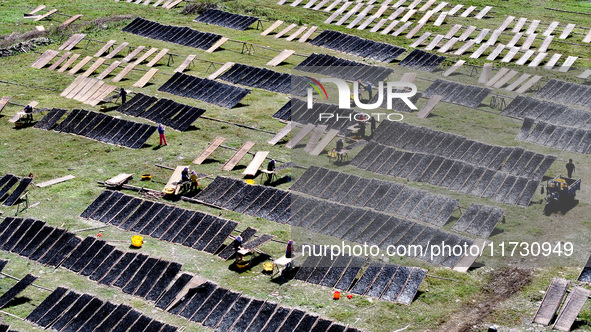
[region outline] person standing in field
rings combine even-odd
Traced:
[[[572,159],[569,159],[569,161],[566,165],[567,172],[568,174],[568,178],[572,178],[572,174],[573,174],[575,170],[575,166]]]
[[[161,124],[159,124],[158,127],[158,131],[160,138],[160,146],[162,146],[164,142],[165,147],[166,146],[168,145],[164,134],[165,130],[164,126]]]

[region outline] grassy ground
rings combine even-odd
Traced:
[[[408,326],[408,330],[436,330],[457,322],[480,327],[495,324],[508,328],[545,330],[530,323],[548,284],[556,276],[576,280],[589,248],[578,248],[578,263],[562,262],[556,266],[532,269],[531,281],[505,299],[496,301],[490,310],[479,312],[481,318],[468,315],[469,309],[491,300],[489,285],[496,277],[507,284],[513,282],[510,275],[494,274],[505,265],[533,267],[533,262],[525,260],[484,261],[487,265],[464,274],[407,259],[391,261],[429,268],[429,275],[452,279],[426,278],[412,306],[397,305],[364,297],[355,297],[351,300],[332,301],[332,290],[295,281],[284,284],[273,283],[257,268],[239,275],[227,269],[229,264],[207,254],[148,238],[142,252],[183,263],[184,269],[251,296],[309,310],[340,322],[373,331],[396,330]],[[22,216],[39,218],[53,225],[75,230],[103,225],[77,217],[104,190],[95,183],[122,173],[153,173],[153,181],[144,183],[136,176],[130,184],[161,190],[172,172],[154,165],[159,164],[171,167],[189,164],[217,135],[226,137],[225,145],[237,148],[248,139],[258,143],[253,150],[269,150],[273,158],[283,161],[292,160],[292,154],[282,144],[272,147],[266,144],[270,134],[203,119],[197,120],[188,132],[167,131],[168,147],[157,149],[157,135],[152,136],[143,149],[132,150],[104,144],[79,137],[29,128],[18,130],[5,121],[21,108],[10,104],[0,115],[0,174],[13,173],[23,176],[33,171],[37,183],[72,173],[77,179],[50,187],[31,190],[30,201],[39,205],[24,212]],[[85,22],[109,16],[135,14],[167,24],[192,27],[279,50],[295,49],[299,55],[321,52],[369,63],[373,62],[312,46],[259,35],[260,31],[251,29],[243,32],[191,22],[197,14],[186,16],[159,8],[109,0],[64,2],[49,0],[43,3],[64,13],[86,15],[71,29],[50,34],[57,44],[37,50],[54,49],[72,33],[82,31],[92,39],[125,41],[134,46],[165,48],[178,55],[169,67],[163,60],[158,66],[160,73],[140,92],[204,108],[207,116],[276,132],[284,126],[270,117],[289,97],[256,89],[243,100],[240,106],[229,110],[190,99],[173,96],[157,91],[187,55],[196,54],[198,58],[221,63],[230,61],[262,67],[277,53],[259,48],[251,55],[241,54],[241,44],[229,42],[212,54],[194,49],[124,33],[119,30],[130,20],[85,26]],[[520,146],[543,153],[558,155],[559,159],[547,174],[554,175],[563,172],[565,160],[574,156],[578,175],[586,179],[591,173],[591,158],[513,140],[522,123],[498,115],[498,110],[488,107],[490,96],[479,111],[441,102],[428,120],[420,120],[411,115],[404,119],[410,123],[455,133],[483,142],[507,146]],[[505,206],[423,184],[407,184],[460,199],[461,207],[476,202],[501,206],[506,209],[506,221],[498,226],[491,239],[496,242],[506,241],[567,240],[584,244],[591,224],[590,213],[591,190],[585,184],[579,195],[580,204],[565,215],[542,216],[540,203],[526,208]],[[72,76],[43,69],[38,70],[28,67],[40,54],[30,53],[0,59],[0,80],[54,89],[59,91],[38,89],[0,83],[2,95],[11,95],[14,103],[25,104],[31,100],[40,101],[40,107],[85,108],[142,122],[140,118],[131,118],[116,112],[114,103],[92,108],[58,96],[73,80]],[[37,284],[51,288],[62,285],[120,303],[128,303],[149,315],[192,331],[202,331],[201,327],[155,309],[150,305],[112,288],[104,287],[63,269],[53,270],[10,254],[0,252],[0,258],[12,260],[4,271],[19,278],[29,273],[39,276]],[[509,15],[587,26],[588,16],[544,10],[544,6],[569,10],[591,12],[587,2],[556,1],[510,2],[494,3],[493,18],[466,23],[454,17],[439,28],[430,26],[428,30],[437,33],[447,31],[455,23],[493,29]],[[275,5],[274,1],[241,0],[220,2],[229,10],[287,22],[314,24],[327,28],[322,22],[328,15],[304,9]],[[22,14],[39,5],[40,1],[22,1],[16,4],[0,0],[0,35],[28,31],[38,24],[22,18]],[[291,237],[291,231],[270,221],[183,202],[174,202],[177,206],[209,212],[240,222],[239,230],[251,226],[285,241]],[[250,158],[246,158],[234,172],[221,172],[221,166],[234,151],[219,149],[212,157],[217,161],[194,167],[198,172],[239,178]],[[4,310],[24,318],[48,293],[36,288],[29,288],[19,297],[22,303]],[[131,233],[107,227],[80,233],[80,237],[103,233],[102,239],[116,241],[129,240]],[[581,55],[583,64],[589,64],[589,48],[553,42],[552,52]],[[405,46],[411,43],[403,37],[395,38],[341,27],[336,29],[364,37]],[[591,330],[591,309],[587,303],[575,327],[580,330]],[[187,73],[203,77],[215,70],[208,62],[198,61]],[[479,75],[470,76],[470,68],[464,67],[449,79],[465,83],[475,83]],[[85,56],[94,54],[102,45],[83,42],[74,51]],[[420,72],[417,82],[420,91],[440,75]],[[128,88],[144,74],[134,70],[128,77],[115,85]],[[9,316],[0,316],[19,330],[32,330],[31,325]],[[293,56],[276,71],[288,72],[304,58]],[[283,245],[271,243],[263,249],[274,256],[282,255]],[[46,27],[59,25],[67,17],[55,16],[43,23]],[[14,284],[13,280],[4,277],[0,282],[0,293]],[[342,170],[370,177],[376,176],[345,165]],[[328,166],[327,158],[323,155],[306,162]],[[580,44],[582,30],[567,40]],[[465,5],[485,6],[485,1],[465,1]],[[403,74],[400,66],[387,65],[395,69],[395,78]],[[2,208],[5,215],[15,214],[15,208]],[[506,96],[507,103],[514,94],[496,90]],[[576,71],[559,77],[571,80]],[[544,71],[545,79],[558,76]],[[128,243],[115,243],[127,251]],[[504,35],[499,39],[506,43],[511,37]],[[483,59],[469,62],[482,65]],[[279,176],[290,174],[285,169]],[[537,193],[534,202],[542,198]]]

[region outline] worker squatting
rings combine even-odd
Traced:
[[[368,257],[367,256],[379,257],[386,255],[392,257],[397,256],[401,257],[405,256],[414,257],[426,257],[430,256],[432,260],[440,256],[444,257],[451,256],[462,256],[467,255],[474,256],[478,256],[484,251],[484,246],[471,245],[467,243],[452,245],[446,244],[444,240],[439,244],[431,244],[430,242],[425,245],[389,245],[386,249],[384,254],[377,245],[369,245],[366,243],[355,245],[349,245],[342,241],[341,244],[331,245],[313,245],[305,244],[301,246],[302,256],[308,256],[325,257],[330,256],[331,260],[343,255]]]

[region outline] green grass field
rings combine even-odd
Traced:
[[[18,41],[18,36],[43,24],[54,44],[31,52],[0,58],[0,96],[12,96],[12,103],[24,105],[33,100],[40,101],[39,108],[87,109],[139,122],[150,123],[144,119],[127,116],[115,111],[119,104],[108,103],[93,107],[58,96],[74,79],[70,74],[29,67],[46,49],[55,49],[73,33],[84,33],[93,40],[127,42],[132,46],[167,48],[176,55],[168,66],[166,58],[156,66],[160,71],[142,90],[131,87],[146,71],[145,62],[119,83],[110,83],[111,75],[104,82],[138,92],[203,108],[209,117],[277,133],[284,125],[271,116],[289,100],[288,96],[255,89],[235,108],[229,109],[157,91],[188,54],[195,54],[197,58],[187,74],[205,77],[227,61],[262,67],[278,53],[272,50],[294,49],[298,54],[324,53],[370,64],[383,64],[311,45],[260,35],[261,30],[238,31],[192,21],[199,14],[180,15],[183,5],[172,10],[112,0],[38,1],[0,1],[0,46],[5,47]],[[483,330],[492,325],[500,326],[500,330],[551,330],[531,322],[551,278],[560,277],[575,282],[589,254],[588,247],[578,249],[576,259],[555,262],[554,266],[536,266],[530,258],[489,258],[480,260],[485,266],[462,273],[416,260],[393,258],[390,262],[427,268],[429,272],[412,304],[407,306],[361,296],[333,301],[331,289],[293,280],[283,284],[272,282],[259,266],[240,275],[228,269],[230,264],[208,254],[147,237],[141,253],[182,263],[183,269],[255,298],[300,308],[367,331],[394,331]],[[173,171],[155,165],[170,167],[190,164],[216,136],[226,137],[225,145],[238,149],[247,139],[258,143],[252,151],[270,151],[270,156],[280,161],[296,160],[304,165],[331,166],[325,155],[303,158],[285,147],[286,138],[274,147],[266,144],[273,134],[200,118],[186,133],[167,129],[168,147],[158,148],[158,135],[153,135],[143,148],[134,150],[107,144],[72,135],[29,128],[17,129],[8,120],[23,107],[10,103],[0,114],[0,175],[8,173],[24,176],[32,172],[37,183],[71,174],[77,179],[45,188],[30,188],[29,203],[40,203],[18,214],[23,217],[37,218],[72,231],[94,227],[98,228],[78,233],[81,237],[103,234],[101,238],[127,251],[132,233],[80,218],[80,214],[105,189],[96,183],[122,173],[136,174],[129,184],[161,191]],[[539,191],[528,208],[505,205],[425,184],[392,178],[387,179],[459,199],[463,208],[474,202],[505,208],[505,222],[498,225],[490,241],[569,241],[586,244],[591,226],[591,191],[585,181],[591,177],[591,157],[514,140],[522,121],[498,115],[500,109],[490,108],[490,95],[477,110],[446,103],[439,103],[429,118],[420,120],[411,113],[404,118],[409,123],[458,134],[477,141],[504,146],[516,146],[559,157],[547,174],[551,177],[564,172],[565,161],[573,157],[577,166],[576,176],[584,179],[578,205],[566,214],[543,215]],[[493,7],[489,19],[467,21],[457,16],[451,17],[440,27],[428,26],[431,33],[445,33],[455,24],[494,29],[509,15],[540,20],[546,25],[553,21],[578,24],[575,33],[564,42],[552,42],[551,52],[580,56],[575,69],[565,74],[540,69],[535,72],[547,79],[556,78],[583,83],[574,77],[591,64],[591,47],[580,42],[590,27],[589,16],[548,10],[543,7],[591,13],[589,1],[500,1],[493,3],[476,0],[449,3]],[[3,272],[19,278],[31,273],[39,277],[35,284],[53,289],[60,285],[116,303],[128,303],[149,316],[183,328],[187,331],[204,331],[209,329],[157,309],[151,304],[112,288],[103,286],[65,269],[53,269],[15,255],[0,251],[0,259],[11,260]],[[352,29],[322,24],[329,14],[286,5],[280,6],[269,0],[238,0],[234,1],[209,1],[228,11],[262,17],[265,28],[278,18],[288,23],[315,25],[409,48],[412,40]],[[213,53],[121,32],[131,19],[107,20],[125,15],[139,16],[165,24],[191,27],[201,31],[214,32],[233,39]],[[268,220],[182,201],[173,201],[175,206],[212,213],[239,222],[239,230],[250,226],[284,241],[291,239],[291,229]],[[192,166],[197,172],[243,179],[242,171],[252,158],[246,157],[233,172],[221,172],[222,165],[235,151],[219,148],[212,156],[215,162]],[[18,297],[23,300],[2,310],[24,318],[50,293],[30,286]],[[68,17],[56,15],[38,23],[22,16],[40,4],[69,15],[84,14],[81,20],[64,30],[54,29]],[[580,331],[591,331],[591,306],[586,303],[573,328]],[[464,66],[448,79],[467,84],[476,84],[479,74],[471,75],[471,67]],[[29,323],[0,312],[0,320],[21,331],[38,331]],[[438,71],[433,73],[418,72],[416,84],[421,92],[442,74]],[[72,52],[92,56],[103,44],[84,40]],[[305,58],[294,55],[273,71],[289,72]],[[261,248],[274,257],[282,256],[284,244],[272,242]],[[343,166],[339,170],[372,178],[377,175],[351,166]],[[473,65],[485,64],[484,57],[476,60],[450,55],[445,64],[451,64],[461,58]],[[243,54],[241,41],[274,49],[254,48],[254,54]],[[0,295],[16,282],[5,277],[0,279]],[[388,63],[397,79],[408,69]],[[494,90],[509,102],[517,93]],[[16,214],[16,207],[2,207],[3,217]],[[139,181],[142,173],[152,173],[151,182]],[[512,35],[503,33],[498,41],[507,43]],[[524,266],[524,270],[514,274],[504,272]],[[292,175],[288,168],[279,172],[279,176]],[[532,47],[538,48],[542,42],[538,38]],[[212,181],[207,179],[200,183],[203,188]],[[279,188],[286,189],[293,183],[284,183]],[[419,109],[426,101],[423,97],[418,103]],[[443,229],[450,230],[453,223],[448,223]],[[460,218],[457,210],[452,217]]]

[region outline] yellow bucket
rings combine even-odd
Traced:
[[[246,183],[250,185],[254,185],[255,183],[256,182],[252,179],[249,179],[245,180]]]
[[[134,235],[136,236],[132,236],[131,240],[132,242],[132,246],[139,248],[141,248],[143,244],[143,237],[138,235]]]
[[[175,192],[175,188],[167,188],[164,190],[165,194],[174,194]]]
[[[265,262],[264,264],[263,262],[263,270],[266,272],[272,272],[273,270],[273,263],[269,262]]]

